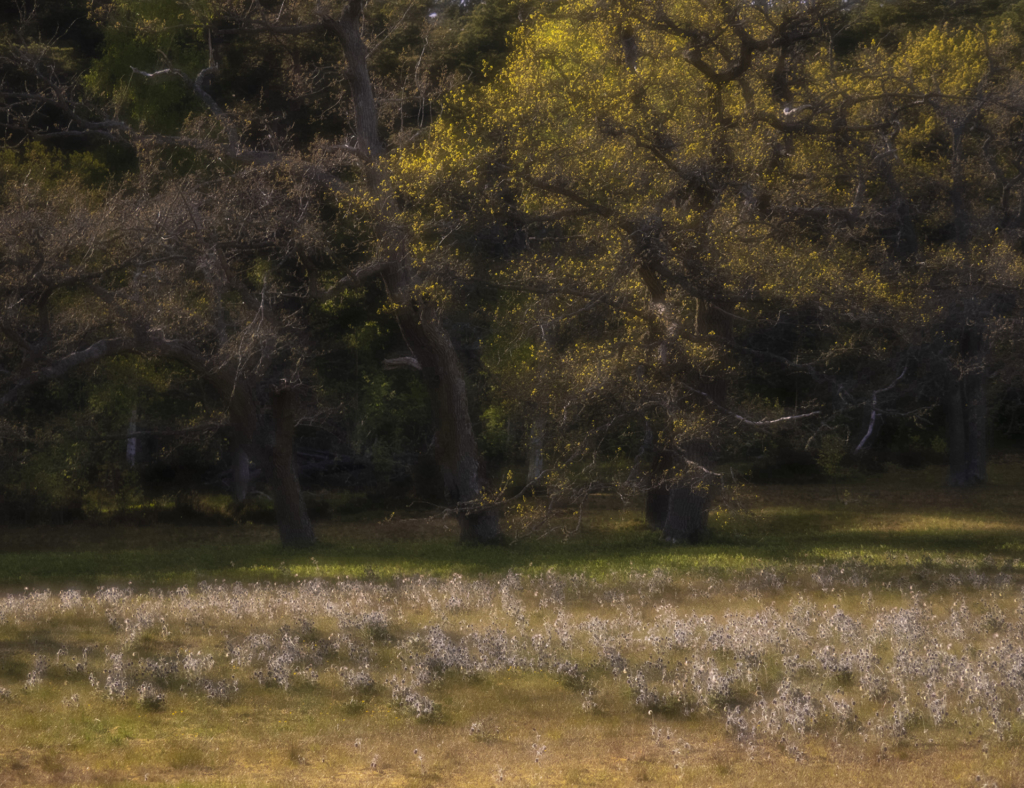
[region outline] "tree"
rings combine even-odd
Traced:
[[[880,123],[861,124],[841,118],[841,129],[809,121],[803,99],[821,70],[834,68],[823,46],[845,13],[844,3],[610,3],[594,1],[564,4],[537,19],[518,39],[516,53],[488,89],[467,98],[466,122],[438,133],[418,179],[439,194],[453,167],[490,200],[488,208],[523,234],[526,250],[498,277],[506,288],[539,294],[560,320],[588,320],[577,344],[563,348],[562,361],[608,385],[570,384],[559,402],[561,413],[593,411],[573,397],[611,397],[620,410],[644,415],[645,448],[653,463],[649,512],[671,541],[698,541],[705,531],[714,460],[727,426],[755,428],[796,423],[808,413],[781,413],[743,392],[738,364],[779,364],[790,374],[808,375],[849,409],[863,400],[825,373],[842,350],[829,343],[810,358],[774,356],[756,344],[780,310],[809,303],[823,325],[837,326],[828,308],[855,292],[858,304],[871,304],[870,281],[858,282],[862,269],[822,253],[836,233],[821,234],[833,220],[837,203],[854,200],[855,182],[838,188],[835,166],[815,174],[812,163],[841,134],[876,134]],[[609,415],[592,423],[604,437],[622,420]],[[469,162],[464,151],[483,138]],[[804,179],[802,185],[787,184],[790,174]]]
[[[322,270],[315,255],[303,259],[306,294],[313,299],[326,299],[380,276],[392,302],[392,310],[423,378],[437,426],[436,450],[448,497],[460,521],[463,540],[485,542],[500,541],[497,511],[483,502],[483,482],[461,363],[440,316],[437,302],[413,254],[413,231],[402,219],[402,206],[389,178],[390,143],[398,146],[428,122],[422,107],[435,87],[419,69],[425,47],[408,76],[418,108],[411,119],[407,98],[400,93],[379,98],[364,37],[364,3],[352,1],[328,13],[317,4],[298,2],[270,13],[257,3],[240,9],[231,3],[196,6],[181,24],[162,26],[160,7],[154,20],[141,17],[145,10],[115,3],[117,43],[93,75],[93,85],[109,91],[106,105],[83,93],[82,84],[52,61],[52,47],[25,44],[9,51],[15,74],[4,94],[9,130],[34,139],[99,141],[124,146],[141,156],[144,145],[188,152],[206,161],[223,161],[225,175],[242,177],[238,167],[269,170],[321,193],[315,202],[332,199],[360,218],[356,222],[367,235],[373,248],[363,263],[339,274],[336,267]],[[332,90],[331,107],[351,103],[351,115],[334,122],[310,123],[308,113],[299,125],[309,137],[292,139],[253,98],[232,109],[219,94],[222,59],[251,66],[257,44],[265,42],[270,52],[291,57],[296,87],[309,89],[304,97],[271,96],[269,103],[297,104],[299,111],[325,106],[324,93]],[[132,67],[131,79],[145,86],[158,83],[187,88],[192,108],[204,107],[206,118],[194,113],[175,129],[172,112],[158,119],[159,133],[153,134],[137,124],[152,117],[153,96],[134,97],[126,82],[111,78],[118,65]],[[135,44],[152,30],[178,47],[168,55],[185,62],[138,66],[126,62],[143,51]],[[404,9],[397,25],[379,33],[385,44],[412,13],[412,29],[430,27],[425,2]],[[292,412],[290,386],[270,398],[281,418]],[[344,80],[335,81],[336,68],[321,68],[325,51],[345,62]],[[134,124],[117,117],[124,102],[141,115]],[[318,130],[336,135],[339,128],[354,135],[341,142],[316,137]],[[199,42],[208,44],[208,62],[201,68],[194,56]],[[232,410],[237,429],[245,431],[251,419],[243,415]],[[378,48],[377,57],[397,54],[386,46]],[[255,400],[233,388],[225,393]],[[301,42],[297,47],[281,46],[281,40]],[[180,359],[196,368],[199,358]],[[395,62],[401,63],[406,53],[399,48]],[[380,131],[389,124],[387,141]],[[275,176],[252,174],[253,179]]]
[[[1019,70],[1020,41],[1005,25],[984,30],[937,29],[911,39],[904,47],[900,64],[909,89],[923,100],[897,149],[897,155],[921,155],[920,146],[929,147],[935,170],[919,174],[912,186],[929,190],[930,210],[922,216],[922,258],[932,270],[930,287],[943,307],[941,329],[948,355],[945,409],[950,459],[950,484],[957,486],[980,483],[986,480],[987,434],[988,326],[994,318],[1017,309],[1020,291],[1020,256],[1024,159],[1018,127],[1024,99]]]
[[[609,347],[648,387],[632,409],[646,413],[655,461],[649,512],[670,539],[698,539],[706,519],[706,492],[716,451],[724,447],[723,428],[795,424],[750,396],[749,377],[771,369],[775,380],[802,381],[804,411],[821,410],[812,438],[864,411],[863,437],[850,443],[864,450],[882,414],[921,409],[920,399],[945,389],[954,484],[984,473],[984,323],[1017,304],[1019,190],[1017,37],[1008,21],[975,31],[939,27],[913,34],[894,48],[864,47],[837,58],[835,45],[853,7],[831,3],[592,3],[565,4],[521,36],[516,55],[481,101],[473,122],[489,136],[474,165],[493,172],[494,208],[537,243],[505,276],[513,286],[619,314],[605,323]],[[446,143],[454,160],[463,137]]]
[[[82,177],[5,185],[5,389],[1,400],[110,354],[137,353],[175,359],[220,392],[240,445],[276,484],[284,541],[304,545],[312,539],[290,450],[296,419],[315,388],[309,360],[323,345],[324,314],[373,283],[383,291],[406,350],[375,364],[417,370],[435,423],[433,450],[464,541],[500,541],[499,507],[482,474],[466,352],[453,328],[453,315],[472,315],[471,344],[482,344],[491,416],[516,418],[552,489],[571,488],[578,501],[605,483],[607,466],[647,496],[649,519],[671,541],[699,541],[705,532],[717,460],[753,431],[787,429],[811,446],[831,430],[843,430],[862,452],[884,417],[944,393],[955,484],[983,479],[988,324],[1010,332],[1019,295],[1021,192],[1019,41],[1011,20],[901,31],[881,46],[862,45],[872,17],[895,6],[827,1],[583,0],[544,6],[515,36],[511,56],[479,27],[484,18],[511,25],[525,5],[511,1],[449,4],[295,0],[272,9],[220,0],[189,5],[110,3],[90,23],[107,36],[100,58],[92,37],[62,50],[25,20],[3,42],[0,97],[11,166],[29,168],[39,151]]]
[[[918,379],[931,380],[942,399],[950,461],[949,484],[959,486],[982,483],[986,477],[987,439],[988,324],[1016,311],[1020,296],[1022,149],[1018,128],[1023,96],[1019,67],[1020,38],[1005,18],[979,27],[940,25],[910,31],[893,50],[863,50],[859,55],[860,73],[858,111],[864,122],[888,122],[887,130],[873,141],[860,160],[866,184],[862,224],[885,243],[874,250],[878,267],[902,278],[905,297],[914,299],[899,311],[903,334],[923,361]]]
[[[264,471],[274,501],[282,544],[296,546],[312,544],[315,536],[299,489],[292,438],[306,382],[303,375],[304,341],[298,320],[293,269],[296,254],[317,252],[307,232],[309,202],[284,194],[293,184],[277,181],[269,171],[216,172],[179,177],[154,164],[115,192],[92,193],[73,183],[48,189],[34,178],[8,180],[3,215],[5,316],[1,330],[21,359],[9,365],[8,386],[0,401],[5,406],[30,387],[111,355],[132,353],[174,360],[208,382],[222,397],[236,440]]]
[[[335,15],[301,9],[289,24],[254,7],[248,14],[235,20],[241,30],[278,35],[303,35],[314,31],[332,36],[340,45],[345,57],[348,95],[353,107],[353,135],[348,162],[359,167],[363,188],[362,199],[375,249],[369,267],[383,278],[399,327],[425,383],[436,425],[436,453],[444,479],[445,495],[454,507],[459,523],[463,541],[492,542],[501,540],[496,509],[483,505],[481,469],[460,360],[442,322],[435,298],[430,294],[413,253],[414,235],[405,223],[389,171],[389,152],[380,134],[382,117],[370,70],[369,55],[362,35],[364,4],[359,0],[348,0]]]

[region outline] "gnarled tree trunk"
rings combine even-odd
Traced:
[[[294,434],[296,419],[294,408],[294,391],[288,387],[269,391],[269,404],[261,400],[245,380],[235,378],[231,371],[221,369],[208,378],[227,401],[235,445],[236,461],[239,452],[254,460],[265,476],[275,508],[275,516],[282,545],[289,547],[306,547],[315,543],[315,533],[302,495],[294,449]]]
[[[488,543],[502,541],[497,509],[481,505],[480,462],[466,394],[465,379],[454,348],[432,304],[415,293],[416,280],[409,250],[409,231],[394,220],[397,210],[381,164],[385,152],[378,133],[379,114],[376,106],[367,60],[367,51],[361,37],[362,0],[348,0],[338,18],[323,17],[323,24],[340,40],[347,62],[347,76],[355,114],[356,149],[364,162],[364,172],[369,191],[377,199],[375,225],[382,273],[389,296],[394,304],[401,332],[418,363],[429,395],[437,433],[437,458],[445,484],[445,498],[456,508],[462,541]]]
[[[711,469],[715,460],[714,446],[708,438],[693,438],[669,449],[663,447],[655,452],[652,467],[651,484],[647,495],[646,514],[648,524],[662,531],[664,538],[671,543],[699,543],[707,536],[710,497],[714,479]],[[727,312],[709,301],[698,300],[694,332],[696,336],[714,335],[727,338],[732,332],[732,318]],[[700,374],[694,370],[687,374],[689,387],[711,407],[725,399],[727,384],[719,368],[713,367]]]
[[[394,267],[385,272],[385,281],[393,301],[399,304],[397,318],[403,337],[420,365],[422,378],[427,390],[436,427],[435,452],[444,483],[445,500],[455,508],[460,528],[460,539],[465,542],[494,543],[502,541],[497,508],[482,505],[481,498],[483,485],[475,435],[471,420],[464,376],[454,346],[430,303],[418,303],[412,299],[406,269]]]

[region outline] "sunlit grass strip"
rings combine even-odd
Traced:
[[[271,532],[254,532],[251,527],[237,527],[212,544],[203,544],[210,536],[210,527],[192,529],[194,543],[186,547],[161,544],[163,536],[153,533],[150,548],[116,546],[137,538],[135,534],[123,536],[126,526],[99,532],[102,547],[72,552],[13,551],[0,554],[0,589],[75,583],[86,587],[131,580],[136,585],[170,586],[214,580],[266,581],[319,577],[390,577],[413,574],[445,576],[452,572],[498,574],[512,569],[530,575],[552,568],[566,572],[579,571],[595,577],[608,577],[632,571],[658,569],[681,575],[696,572],[724,575],[752,573],[770,566],[781,572],[798,571],[822,563],[853,563],[891,574],[912,571],[922,564],[959,571],[1003,569],[1022,570],[1024,535],[1020,528],[981,522],[971,527],[931,518],[918,529],[906,521],[899,527],[865,522],[854,530],[831,530],[824,519],[819,533],[765,532],[735,517],[715,524],[715,543],[694,548],[668,548],[634,519],[616,526],[598,525],[568,540],[528,541],[507,549],[460,547],[443,534],[434,541],[371,541],[360,532],[346,538],[344,526],[322,527],[322,545],[300,553],[280,551]]]
[[[728,505],[713,515],[709,545],[668,548],[643,524],[639,509],[626,507],[614,496],[594,496],[581,523],[570,511],[553,520],[547,538],[522,540],[508,549],[468,548],[458,545],[453,523],[421,512],[396,511],[339,515],[317,524],[321,543],[311,551],[282,551],[272,524],[183,521],[159,524],[147,520],[94,524],[12,527],[0,531],[0,590],[76,584],[83,588],[131,581],[138,587],[171,587],[213,580],[261,582],[320,577],[386,578],[407,575],[502,574],[510,570],[533,576],[550,568],[602,578],[656,569],[681,576],[697,573],[726,577],[766,570],[800,575],[821,563],[852,564],[877,572],[881,582],[918,570],[921,565],[953,571],[1020,571],[1024,548],[1024,489],[1021,464],[992,464],[993,482],[983,490],[956,491],[943,488],[938,470],[892,472],[879,477],[843,479],[841,484],[755,487],[731,489]]]

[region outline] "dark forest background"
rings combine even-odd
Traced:
[[[639,505],[669,542],[700,542],[711,510],[735,480],[797,482],[927,463],[947,463],[951,486],[983,485],[992,454],[1018,452],[1024,432],[1021,301],[1024,259],[1024,3],[972,0],[936,4],[906,0],[435,1],[28,0],[0,3],[0,519],[41,524],[108,516],[266,518],[276,522],[284,544],[310,544],[316,517],[387,501],[417,502],[453,513],[466,542],[503,542],[505,513],[530,501],[534,517],[608,491]]]

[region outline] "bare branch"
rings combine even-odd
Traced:
[[[382,368],[386,370],[391,370],[405,368],[421,371],[422,367],[417,358],[410,356],[405,357],[388,358],[383,360]]]
[[[907,369],[906,366],[899,376],[888,386],[872,393],[871,412],[868,427],[864,435],[853,452],[854,457],[861,454],[866,447],[871,436],[875,430],[878,412],[877,407],[879,394],[887,392],[893,389],[906,374]]]
[[[764,428],[801,420],[821,415],[822,411],[818,410],[805,413],[771,419],[752,420],[727,408],[708,394],[684,383],[679,382],[680,388],[690,393],[698,395],[714,408],[723,413],[738,423],[748,427],[757,428]]]
[[[134,347],[133,339],[125,337],[100,340],[82,350],[74,352],[43,368],[26,375],[9,390],[0,397],[0,409],[5,408],[34,385],[59,378],[81,366],[93,363],[103,358],[132,351]]]
[[[238,133],[227,112],[215,101],[206,88],[207,81],[219,71],[219,67],[212,60],[211,51],[211,63],[208,67],[201,70],[194,80],[189,78],[186,73],[178,69],[168,68],[155,72],[146,72],[132,66],[132,72],[145,78],[155,80],[165,77],[173,77],[183,82],[191,88],[195,94],[221,123],[228,137],[228,156],[233,159],[238,155],[239,143]]]
[[[355,270],[344,276],[327,290],[320,293],[320,298],[324,300],[330,300],[346,289],[361,286],[370,279],[394,265],[394,260],[383,258]]]

